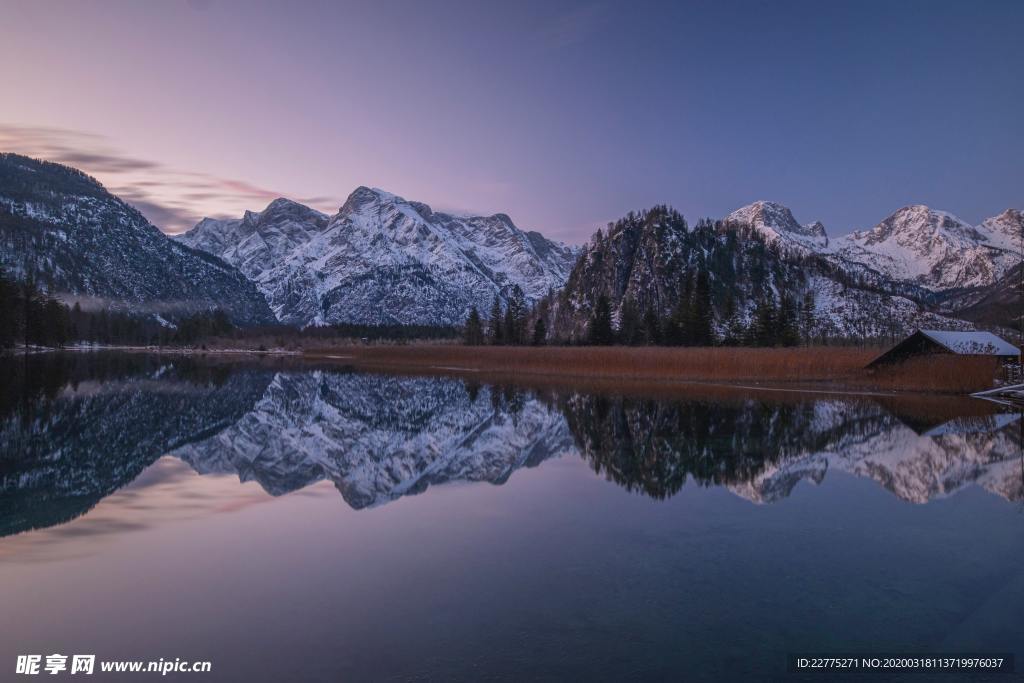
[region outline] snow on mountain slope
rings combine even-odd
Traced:
[[[239,267],[258,285],[280,322],[303,325],[341,323],[452,325],[462,323],[471,307],[486,313],[495,295],[506,296],[515,284],[522,288],[529,303],[563,284],[578,252],[573,248],[544,238],[538,233],[521,231],[503,213],[487,217],[458,217],[432,211],[428,205],[408,201],[381,190],[357,187],[334,217],[327,220],[323,215],[286,200],[277,200],[261,214],[250,214],[238,221],[215,221],[207,219],[179,238],[182,242],[214,254]]]
[[[808,280],[808,289],[814,293],[816,327],[820,336],[826,338],[838,337],[868,339],[897,338],[916,329],[970,330],[974,327],[972,323],[925,309],[918,303],[906,297],[886,294],[875,291],[847,286],[834,279],[819,275],[812,275]]]
[[[788,207],[777,203],[762,200],[733,211],[723,220],[727,223],[736,223],[750,226],[764,237],[769,244],[778,243],[784,246],[813,251],[825,250],[829,242],[823,223],[816,221],[806,225],[799,224]]]
[[[507,401],[488,386],[473,394],[458,380],[315,372],[278,374],[254,409],[233,426],[211,438],[171,453],[192,465],[200,473],[237,473],[242,480],[256,480],[269,492],[278,496],[326,478],[332,480],[345,500],[355,509],[378,505],[436,484],[457,480],[502,483],[516,470],[571,451],[572,441],[562,416],[535,399],[519,396]]]
[[[584,340],[592,312],[601,296],[607,297],[618,326],[628,305],[642,313],[649,310],[664,319],[674,311],[688,277],[702,271],[707,274],[712,304],[713,324],[718,337],[739,339],[751,327],[758,301],[769,291],[777,303],[783,296],[799,305],[814,300],[814,320],[804,318],[802,334],[814,338],[847,338],[874,339],[900,336],[920,327],[947,329],[971,329],[971,324],[931,312],[892,284],[888,290],[844,275],[843,269],[835,267],[808,245],[826,243],[824,235],[791,235],[800,228],[786,208],[762,202],[730,215],[728,220],[718,223],[703,221],[691,227],[678,212],[662,206],[631,214],[601,231],[585,246],[562,291],[548,303],[546,325],[554,338]]]
[[[986,239],[989,244],[1017,256],[1019,261],[1022,247],[1022,239],[1024,235],[1024,211],[1016,209],[1007,209],[1002,214],[986,219],[976,228]]]
[[[280,254],[288,252],[309,240],[312,234],[323,230],[329,222],[328,216],[303,205],[280,197],[270,203],[263,212],[247,211],[241,219],[217,219],[205,218],[183,237],[181,241],[197,249],[217,255],[236,266],[251,279],[258,282],[262,274],[275,265],[275,261]]]
[[[991,285],[1019,261],[1019,256],[1008,250],[1009,236],[1015,219],[1020,220],[1019,212],[1008,211],[975,227],[949,213],[934,210],[922,205],[912,205],[900,209],[869,230],[856,232],[833,241],[830,251],[841,261],[856,263],[896,281],[908,281],[932,291],[984,286]]]
[[[98,182],[75,169],[12,154],[0,154],[0,266],[18,278],[30,277],[52,294],[130,311],[150,313],[188,313],[222,308],[238,323],[267,323],[274,320],[261,294],[240,271],[220,259],[169,239],[132,207],[105,190]]]

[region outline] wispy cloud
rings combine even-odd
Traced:
[[[277,197],[288,196],[280,191],[264,187],[242,180],[199,172],[174,169],[159,162],[135,157],[121,152],[105,137],[86,132],[66,129],[0,124],[0,151],[13,152],[73,166],[96,177],[113,193],[132,204],[164,232],[175,234],[189,229],[204,216],[236,216],[246,209],[259,209]],[[342,203],[343,198],[323,196],[305,198],[292,196],[295,200],[325,211],[333,211]]]

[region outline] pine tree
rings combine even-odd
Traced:
[[[801,310],[801,325],[803,341],[806,344],[811,344],[816,335],[816,321],[815,314],[816,308],[814,292],[808,288],[804,295]]]
[[[775,346],[777,342],[777,314],[773,295],[769,289],[758,301],[753,316],[752,342],[758,346]]]
[[[55,299],[47,297],[43,304],[40,328],[41,332],[40,343],[49,346],[63,347],[68,339],[68,309]]]
[[[488,341],[493,345],[500,345],[504,343],[504,337],[502,327],[502,308],[500,299],[496,294],[490,313],[488,335]]]
[[[618,336],[619,343],[626,345],[638,345],[642,343],[644,338],[641,322],[637,308],[634,302],[630,297],[623,300],[620,310]]]
[[[680,289],[681,293],[672,312],[663,327],[664,341],[668,346],[690,345],[693,331],[693,308],[692,304],[694,283],[692,273],[688,272],[683,278]]]
[[[477,308],[473,306],[466,320],[464,337],[466,344],[475,346],[484,344],[484,334],[482,322]]]
[[[694,311],[694,290],[695,282],[693,270],[688,270],[685,279],[683,289],[683,294],[680,300],[679,316],[680,340],[682,344],[688,346],[694,344],[694,324],[695,320]]]
[[[2,270],[0,270],[0,348],[11,348],[18,339],[19,321],[18,289],[15,283],[7,278]]]
[[[526,313],[527,313],[525,295],[519,285],[515,285],[510,293],[505,317],[504,334],[506,343],[516,345],[524,343],[525,339]]]
[[[598,299],[589,325],[587,338],[590,345],[610,345],[613,341],[613,335],[610,304],[607,295],[601,294]]]
[[[31,279],[23,283],[21,290],[21,306],[23,341],[26,346],[33,344],[42,344],[44,333],[43,329],[42,312],[43,306],[38,292]]]
[[[653,308],[648,308],[644,314],[643,323],[643,328],[644,342],[648,345],[658,345],[662,343],[662,337],[661,322],[658,315]]]
[[[79,302],[76,301],[69,315],[70,333],[72,341],[79,341],[82,337],[82,322],[85,317],[83,313]]]
[[[778,310],[777,331],[776,344],[783,346],[795,346],[799,344],[800,339],[797,310],[792,297],[785,293],[780,296],[780,305]]]
[[[706,269],[702,268],[698,273],[694,290],[691,321],[692,331],[690,338],[691,343],[700,346],[711,346],[714,342],[714,331],[713,327],[714,315],[711,297],[709,277]]]
[[[723,321],[731,321],[736,313],[736,304],[733,292],[730,290],[726,292],[722,313],[722,317]]]
[[[546,324],[543,317],[538,317],[535,323],[532,338],[532,346],[541,346],[545,344],[547,335]]]
[[[518,342],[516,332],[516,320],[511,306],[508,306],[505,311],[504,320],[502,326],[503,337],[505,345],[516,345]]]

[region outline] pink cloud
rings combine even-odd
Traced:
[[[197,171],[178,170],[155,161],[134,157],[115,149],[105,137],[86,132],[67,129],[0,124],[0,151],[12,152],[73,166],[97,178],[112,192],[133,205],[165,233],[176,234],[189,229],[205,216],[237,216],[247,209],[258,210],[271,201],[288,194],[238,179],[222,177]],[[310,198],[292,197],[297,201],[325,211],[334,211],[343,202],[342,198],[318,196]]]

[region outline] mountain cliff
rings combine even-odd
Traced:
[[[223,308],[237,324],[271,323],[274,319],[262,296],[240,271],[220,259],[167,238],[132,207],[105,190],[97,181],[75,169],[14,154],[0,154],[0,267],[19,279],[30,278],[50,293],[64,299],[83,301],[83,307],[100,306],[141,313],[184,314]]]
[[[406,200],[381,190],[357,187],[333,218],[286,200],[277,200],[261,213],[247,213],[242,219],[223,221],[206,219],[178,239],[181,243],[210,252],[239,267],[260,288],[280,322],[305,326],[337,323],[461,325],[472,306],[486,312],[496,295],[505,297],[515,285],[522,289],[529,303],[562,286],[575,259],[576,250],[534,232],[523,232],[505,215],[459,217],[434,211],[425,204]]]
[[[892,337],[919,327],[966,328],[969,324],[937,314],[903,293],[898,283],[891,283],[889,289],[844,268],[825,252],[828,239],[819,223],[807,228],[798,225],[787,208],[762,202],[732,213],[726,221],[701,221],[692,228],[679,212],[663,206],[630,215],[597,233],[585,246],[562,291],[547,300],[541,308],[552,338],[582,341],[599,297],[608,297],[616,324],[620,326],[628,308],[641,315],[650,310],[662,319],[670,315],[686,289],[688,280],[703,272],[707,277],[710,294],[712,325],[718,338],[736,338],[755,323],[755,312],[759,301],[769,297],[778,305],[785,299],[802,310],[800,323],[809,337]]]
[[[777,203],[761,200],[737,210],[724,217],[724,222],[749,226],[763,237],[768,244],[780,243],[782,246],[811,251],[820,251],[827,247],[829,242],[824,225],[818,221],[805,225],[799,224],[788,207]]]
[[[856,232],[834,241],[831,251],[839,261],[863,266],[892,280],[911,282],[932,291],[991,286],[1020,261],[1019,246],[1015,242],[1024,226],[1020,211],[1009,210],[976,226],[972,226],[952,214],[934,210],[922,205],[912,205],[900,209],[869,230]]]

